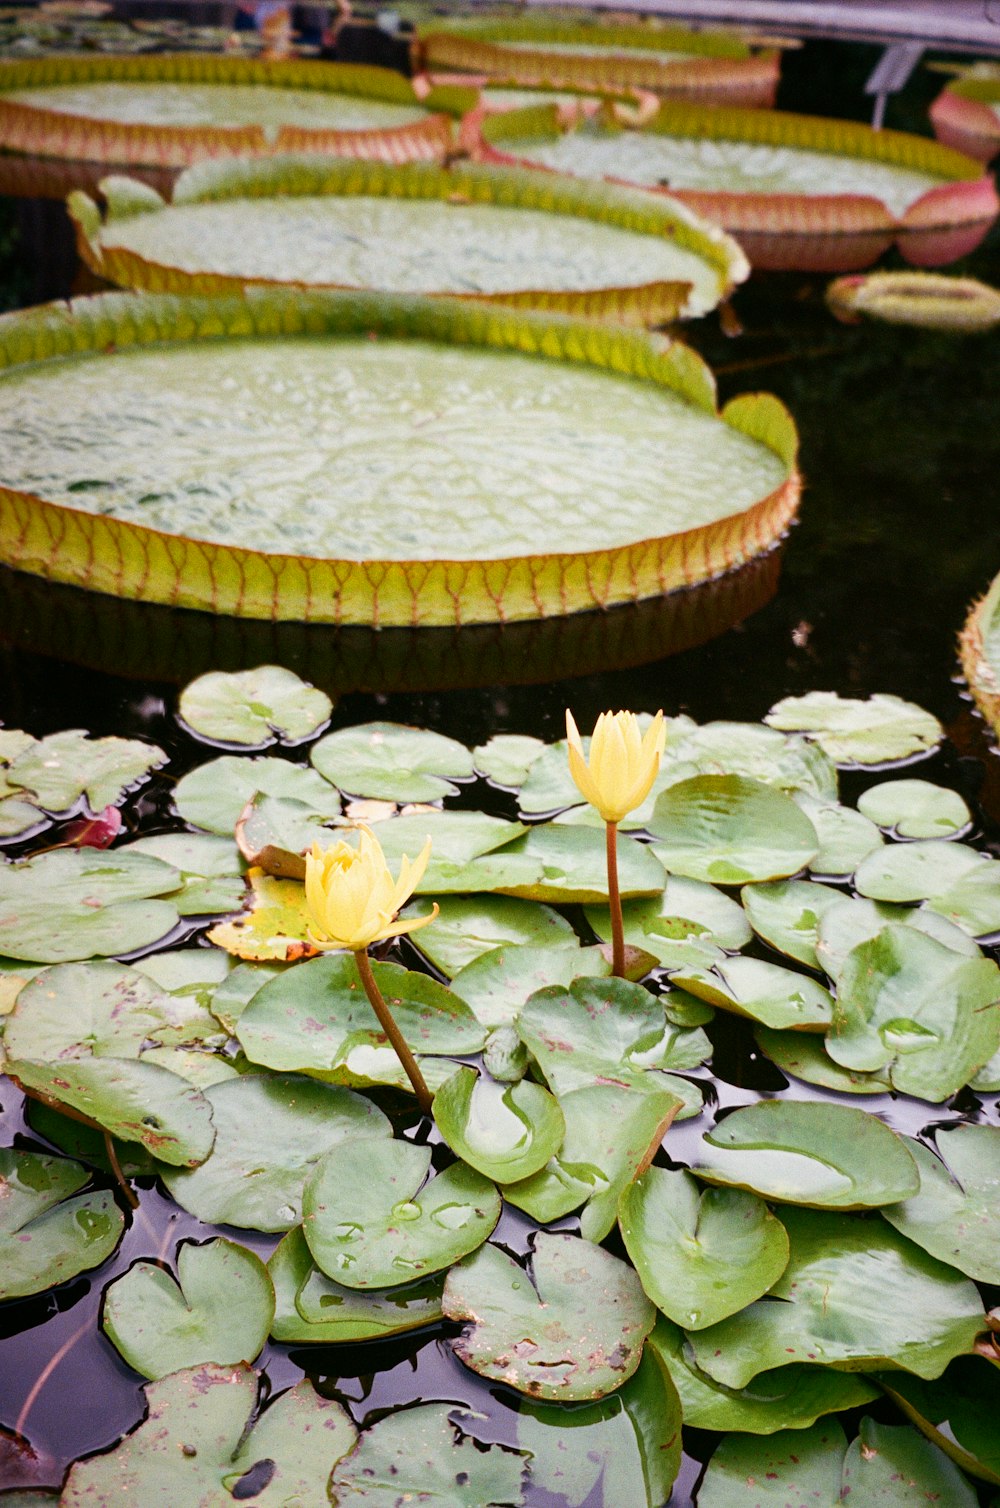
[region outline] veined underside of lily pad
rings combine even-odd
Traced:
[[[795,515],[799,492],[794,425],[783,406],[768,394],[742,395],[717,412],[711,373],[686,345],[605,325],[439,299],[270,289],[219,299],[107,294],[0,319],[0,424],[5,458],[0,476],[0,550],[7,565],[119,596],[250,617],[390,626],[515,621],[637,601],[717,575],[774,545]]]
[[[1000,149],[1000,73],[994,69],[992,73],[971,71],[964,76],[951,81],[932,104],[929,113],[935,134],[941,142],[984,163],[990,163]]]
[[[98,275],[121,286],[179,293],[238,293],[248,284],[383,288],[398,292],[453,296],[652,326],[708,312],[749,274],[749,265],[735,241],[681,205],[630,191],[559,176],[464,164],[448,170],[427,162],[396,165],[303,157],[257,162],[203,162],[180,176],[170,205],[135,179],[108,178],[100,185],[106,208],[104,221],[90,196],[75,192],[68,201],[82,258]]]
[[[943,264],[969,253],[981,242],[1000,211],[994,182],[974,159],[916,135],[873,129],[860,123],[764,110],[741,110],[667,101],[652,120],[637,128],[587,122],[581,110],[573,122],[565,109],[542,106],[499,114],[474,113],[462,124],[465,143],[479,160],[548,169],[667,191],[736,236],[755,268],[846,272],[869,266],[895,243],[909,262],[926,267]]]
[[[1000,574],[998,574],[984,596],[971,608],[960,637],[959,646],[962,671],[978,708],[996,735],[1000,738]]]
[[[500,20],[436,18],[418,30],[413,52],[415,66],[502,77],[509,82],[648,88],[664,95],[713,103],[760,106],[773,104],[780,71],[780,53],[771,49],[755,51],[738,37],[718,32],[696,32],[684,27],[647,24],[600,24],[529,16]]]
[[[302,60],[275,60],[190,53],[158,56],[58,56],[0,62],[0,140],[6,152],[92,163],[181,167],[206,157],[265,156],[304,150],[395,162],[442,159],[452,145],[452,116],[468,108],[475,96],[464,90],[441,90],[420,100],[408,80],[386,68]]]

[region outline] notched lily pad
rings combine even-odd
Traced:
[[[777,730],[802,732],[814,739],[836,764],[843,767],[880,766],[899,762],[930,752],[943,740],[944,731],[937,719],[919,707],[894,695],[874,694],[866,700],[842,698],[835,693],[816,691],[801,697],[787,697],[775,704],[765,716],[764,722]]]
[[[542,754],[546,747],[543,741],[530,736],[513,734],[497,734],[472,751],[475,771],[503,789],[515,790],[523,784],[533,763]]]
[[[84,797],[91,812],[96,813],[120,803],[126,793],[137,787],[153,770],[167,763],[167,756],[161,748],[143,741],[112,737],[93,739],[84,730],[74,729],[51,734],[40,740],[13,731],[18,742],[12,742],[11,732],[5,730],[0,749],[0,795],[6,796],[9,790],[23,793],[26,801],[47,812],[64,812]]]
[[[174,804],[179,815],[192,826],[230,838],[247,803],[256,793],[297,801],[317,818],[328,821],[340,815],[341,803],[337,790],[316,771],[278,757],[264,756],[256,758],[224,755],[196,768],[180,780],[174,790]]]
[[[877,826],[859,811],[833,802],[819,800],[805,792],[794,792],[794,799],[810,820],[816,832],[820,849],[809,865],[810,874],[824,878],[839,879],[851,876],[866,856],[883,845],[884,839]]]
[[[743,956],[722,959],[710,968],[678,968],[672,975],[673,981],[699,1000],[775,1028],[819,1032],[829,1027],[833,1017],[834,1000],[826,988],[808,976],[762,960]]]
[[[649,952],[666,967],[691,963],[700,958],[709,964],[720,955],[720,950],[739,950],[751,940],[751,929],[741,906],[715,887],[702,881],[669,874],[660,895],[654,900],[627,900],[622,907],[625,942]],[[611,939],[610,910],[606,907],[590,906],[586,910],[587,921],[600,938]]]
[[[181,916],[220,914],[238,910],[243,905],[245,890],[240,852],[234,842],[214,835],[177,833],[156,835],[139,839],[117,850],[115,854],[136,853],[150,855],[172,865],[180,875],[180,887],[165,895]]]
[[[177,713],[182,725],[199,737],[215,743],[261,748],[279,740],[295,745],[315,735],[328,722],[333,706],[326,694],[302,680],[293,672],[276,665],[264,665],[243,671],[206,673],[188,684],[180,694]]]
[[[966,830],[971,822],[971,814],[964,800],[956,791],[920,779],[902,779],[883,782],[869,788],[858,799],[858,810],[881,828],[900,838],[915,839],[954,838]]]
[[[437,1503],[448,1508],[519,1508],[524,1501],[521,1490],[530,1455],[504,1446],[478,1443],[468,1421],[481,1417],[448,1403],[429,1403],[395,1411],[362,1433],[353,1452],[338,1463],[330,1483],[335,1502],[345,1508],[357,1504],[364,1508],[393,1508],[402,1503]]]
[[[843,892],[815,882],[790,880],[776,883],[747,886],[741,891],[741,900],[754,931],[773,947],[813,969],[821,968],[816,949],[818,930],[823,914],[844,900]]]
[[[604,834],[587,828],[561,827],[551,824],[539,824],[530,828],[525,835],[503,850],[503,854],[534,861],[539,867],[539,877],[524,882],[500,883],[495,887],[504,893],[543,902],[586,903],[601,900],[608,895],[606,846]],[[624,835],[618,835],[618,868],[620,892],[623,898],[659,895],[665,882],[664,869],[650,848]]]
[[[109,1190],[79,1193],[90,1179],[90,1171],[79,1164],[44,1154],[5,1148],[0,1150],[0,1301],[42,1292],[100,1264],[116,1249],[124,1230],[124,1217]]]
[[[469,1007],[480,1022],[493,1028],[509,1025],[514,1022],[528,997],[540,989],[553,985],[568,986],[574,979],[585,976],[609,977],[612,966],[598,947],[553,947],[531,944],[509,944],[482,954],[457,972],[452,981],[452,989]]]
[[[294,1344],[348,1342],[382,1338],[437,1322],[441,1317],[441,1299],[445,1274],[440,1273],[398,1287],[369,1291],[351,1290],[337,1283],[316,1267],[300,1226],[285,1234],[266,1264],[275,1290],[276,1305],[271,1334],[275,1340]]]
[[[444,1306],[446,1317],[470,1323],[452,1345],[458,1358],[475,1371],[536,1398],[569,1401],[597,1398],[615,1390],[637,1369],[645,1339],[653,1328],[655,1312],[631,1268],[596,1245],[569,1235],[537,1234],[529,1273],[497,1247],[489,1244],[450,1271],[445,1285]]]
[[[501,1186],[537,1173],[560,1148],[565,1132],[564,1115],[556,1099],[538,1084],[525,1080],[511,1084],[498,1083],[483,1076],[470,1067],[461,1067],[434,1095],[434,1117],[442,1136],[459,1158]]]
[[[658,797],[650,827],[657,840],[653,850],[669,872],[708,882],[731,885],[787,878],[805,868],[819,852],[819,842],[810,820],[789,796],[759,781],[736,775],[699,775],[671,786]]]
[[[334,785],[351,795],[398,801],[432,801],[457,792],[453,780],[470,778],[474,773],[472,754],[463,744],[432,731],[391,722],[374,722],[341,729],[328,735],[313,747],[310,757],[315,769]]]

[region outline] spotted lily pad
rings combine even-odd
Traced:
[[[547,747],[541,740],[530,736],[515,734],[496,734],[483,745],[476,747],[473,751],[474,770],[501,788],[515,790],[523,784],[533,763]]]
[[[184,1242],[177,1253],[177,1280],[157,1264],[140,1260],[105,1290],[102,1327],[126,1362],[146,1378],[158,1378],[205,1361],[223,1365],[255,1359],[267,1339],[274,1313],[274,1293],[268,1272],[256,1253],[221,1237],[201,1245]]]
[[[827,911],[844,900],[843,892],[815,882],[789,880],[781,882],[743,887],[741,900],[754,931],[773,947],[811,968],[818,969],[820,964],[815,945],[821,918]]]
[[[306,1185],[303,1199],[304,1231],[312,1255],[320,1269],[345,1286],[356,1289],[383,1288],[440,1271],[479,1246],[489,1237],[499,1217],[501,1202],[493,1183],[460,1161],[429,1178],[431,1148],[396,1140],[345,1139],[320,1161]]]
[[[896,1090],[936,1102],[944,1101],[969,1081],[1000,1047],[1000,970],[993,960],[965,958],[940,943],[909,928],[889,925],[870,941],[861,943],[849,954],[841,972],[832,1028],[825,1041],[830,1057],[846,1068],[887,1075]]]
[[[337,1464],[330,1485],[339,1508],[393,1508],[405,1502],[439,1504],[443,1508],[519,1508],[523,1504],[522,1483],[530,1458],[525,1452],[477,1442],[468,1422],[480,1417],[448,1403],[428,1403],[390,1413],[361,1434],[354,1450]]]
[[[490,896],[442,897],[439,916],[414,935],[414,942],[436,967],[451,977],[482,954],[506,943],[578,948],[578,939],[570,923],[551,907],[512,897]],[[427,915],[433,903],[427,899],[418,899],[408,904],[401,913],[403,917]]]
[[[434,1094],[434,1117],[442,1136],[459,1158],[499,1185],[512,1183],[538,1172],[560,1148],[565,1132],[565,1119],[556,1099],[538,1084],[525,1080],[511,1084],[498,1083],[476,1073],[472,1067],[462,1067]]]
[[[452,989],[469,1007],[480,1022],[491,1028],[514,1023],[526,999],[536,991],[550,985],[569,986],[573,979],[584,976],[607,977],[611,971],[611,964],[599,949],[567,946],[555,948],[529,944],[511,944],[484,953],[457,972],[452,981]]]
[[[566,1401],[598,1398],[617,1389],[638,1368],[644,1341],[654,1326],[655,1312],[632,1269],[597,1245],[570,1235],[539,1233],[535,1239],[529,1273],[496,1246],[488,1244],[448,1272],[443,1305],[447,1318],[470,1322],[452,1345],[459,1358],[476,1372],[537,1398]]]
[[[432,840],[430,860],[418,888],[418,894],[438,894],[460,889],[489,889],[494,887],[489,873],[477,883],[476,860],[489,854],[503,862],[509,854],[514,841],[524,832],[523,825],[476,811],[432,811],[426,813],[398,816],[378,824],[377,835],[390,869],[396,874],[404,855],[412,859],[423,849],[428,837]],[[464,886],[462,876],[467,874],[472,883]],[[533,874],[537,866],[530,865]],[[515,873],[525,866],[517,866]]]
[[[147,742],[116,737],[93,739],[84,731],[76,729],[52,734],[38,741],[23,734],[20,749],[0,748],[0,776],[4,785],[22,792],[37,807],[56,813],[74,806],[83,796],[94,814],[117,804],[155,769],[168,762],[164,750]]]
[[[285,1231],[300,1222],[302,1189],[314,1166],[328,1150],[346,1137],[379,1139],[391,1136],[389,1120],[369,1101],[343,1087],[328,1085],[294,1075],[245,1075],[205,1090],[216,1130],[215,1150],[202,1167],[187,1171],[164,1170],[164,1180],[177,1203],[203,1221],[269,1231]]]
[[[167,896],[181,916],[219,914],[238,910],[243,905],[245,889],[239,850],[233,841],[216,836],[178,833],[162,834],[140,839],[114,852],[151,855],[171,865],[179,872],[181,885]]]
[[[898,762],[929,752],[941,742],[945,733],[937,719],[917,706],[893,695],[876,694],[866,700],[842,698],[835,693],[816,691],[801,697],[786,697],[771,708],[764,720],[770,727],[786,731],[800,731],[813,738],[833,761],[840,766],[879,766]]]
[[[913,839],[952,838],[967,829],[971,821],[971,815],[965,802],[956,791],[920,779],[901,779],[880,783],[868,789],[858,799],[858,810],[877,825],[901,838]]]
[[[16,958],[51,963],[136,951],[164,937],[177,924],[178,912],[172,902],[154,898],[178,889],[182,879],[175,868],[149,855],[64,848],[0,868],[0,951]]]
[[[315,956],[316,949],[309,939],[309,920],[302,882],[274,877],[257,868],[252,868],[247,872],[250,886],[246,910],[234,918],[217,923],[206,935],[211,943],[237,957],[258,962],[290,962]]]
[[[325,821],[337,817],[342,809],[338,791],[316,771],[273,756],[249,758],[232,755],[223,755],[196,768],[179,781],[174,791],[174,803],[179,815],[193,826],[230,838],[248,801],[258,792],[299,802],[317,817]]]
[[[788,795],[758,781],[735,775],[700,775],[671,786],[658,797],[650,827],[657,839],[655,853],[670,873],[719,884],[738,884],[790,877],[808,865],[820,846],[811,822]]]
[[[313,747],[310,758],[315,768],[331,783],[352,795],[400,801],[432,801],[457,792],[453,781],[474,775],[472,755],[463,744],[432,731],[389,722],[374,722],[341,729],[329,734]]]
[[[706,1133],[691,1169],[707,1182],[747,1189],[782,1203],[848,1210],[881,1206],[911,1197],[919,1189],[919,1175],[906,1143],[877,1118],[857,1108],[809,1101],[769,1100],[734,1110],[719,1121],[711,1132]]]
[[[38,1293],[101,1264],[116,1249],[124,1230],[124,1217],[109,1190],[79,1193],[90,1179],[89,1170],[77,1163],[34,1152],[0,1148],[0,1301]]]
[[[949,1130],[940,1129],[936,1138],[937,1156],[921,1142],[911,1141],[910,1147],[921,1176],[917,1194],[883,1211],[894,1227],[931,1254],[981,1283],[1000,1284],[1000,1127],[960,1122]]]
[[[700,955],[709,963],[719,956],[719,949],[738,950],[750,941],[751,929],[741,906],[715,887],[700,880],[670,874],[659,896],[652,900],[629,900],[622,905],[625,943],[647,950],[666,966],[691,962]],[[586,913],[588,923],[602,940],[611,938],[610,910],[606,907],[588,906]]]
[[[352,1290],[335,1282],[315,1266],[301,1227],[296,1227],[284,1236],[267,1262],[277,1300],[271,1334],[276,1340],[291,1343],[333,1343],[377,1339],[416,1329],[440,1320],[444,1273],[440,1273],[397,1287],[368,1291]]]
[[[740,956],[721,960],[710,968],[679,968],[671,977],[687,991],[709,1004],[773,1027],[806,1031],[822,1031],[831,1024],[834,1000],[824,987],[808,976],[759,959]]]
[[[625,1246],[639,1274],[645,1292],[667,1316],[689,1329],[701,1329],[739,1311],[768,1291],[787,1266],[789,1247],[784,1227],[758,1197],[733,1189],[703,1189],[688,1172],[653,1166],[623,1191],[619,1206],[619,1222]]]
[[[899,1372],[878,1373],[874,1380],[923,1434],[970,1474],[994,1485],[1000,1485],[1000,1443],[997,1438],[996,1421],[1000,1404],[1000,1373],[981,1358],[956,1358],[940,1379],[930,1382]]]
[[[310,1382],[303,1381],[271,1402],[250,1425],[258,1403],[258,1376],[249,1366],[204,1364],[173,1373],[145,1387],[148,1408],[145,1419],[110,1452],[76,1462],[71,1468],[60,1500],[68,1508],[126,1500],[138,1503],[200,1504],[205,1508],[222,1508],[251,1491],[255,1508],[277,1508],[294,1501],[315,1504],[323,1502],[332,1465],[352,1448],[357,1432],[340,1404],[315,1392]]]
[[[725,1386],[742,1389],[761,1372],[795,1362],[815,1363],[849,1371],[868,1371],[881,1366],[898,1367],[926,1378],[937,1377],[955,1356],[969,1352],[986,1321],[975,1285],[897,1233],[877,1215],[846,1215],[840,1212],[786,1208],[781,1217],[792,1249],[788,1266],[768,1296],[715,1325],[689,1336],[698,1367]]]
[[[184,725],[200,737],[213,742],[259,748],[278,740],[289,744],[300,743],[320,730],[329,719],[333,707],[326,694],[300,679],[294,672],[272,664],[235,672],[208,672],[187,685],[179,697],[178,715]]]

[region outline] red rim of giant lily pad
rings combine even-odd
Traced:
[[[442,159],[452,145],[452,116],[468,108],[475,96],[464,90],[440,90],[420,98],[408,80],[386,68],[308,60],[276,60],[191,53],[148,56],[53,56],[27,60],[0,60],[0,138],[6,152],[91,163],[182,167],[206,157],[272,156],[282,152],[309,151],[395,162]],[[140,124],[57,111],[4,97],[13,91],[92,82],[158,82],[229,85],[238,84],[314,90],[319,93],[348,95],[426,110],[426,118],[401,127],[365,129],[310,128],[283,124],[272,135],[259,125],[240,126]]]
[[[8,368],[127,345],[134,346],[267,336],[395,337],[476,347],[593,367],[664,388],[772,451],[782,462],[786,477],[772,492],[735,513],[668,534],[601,549],[490,558],[396,560],[307,558],[194,539],[71,507],[14,488],[0,488],[0,559],[19,570],[118,596],[251,618],[391,626],[434,626],[543,618],[650,598],[718,575],[775,545],[795,517],[800,489],[795,426],[784,406],[770,394],[742,394],[718,411],[710,369],[683,343],[599,323],[440,298],[251,288],[244,297],[201,299],[152,294],[104,294],[0,317],[0,363]]]
[[[996,735],[1000,738],[1000,574],[998,574],[983,597],[972,606],[960,636],[959,647],[962,670],[970,691],[979,710]]]
[[[687,281],[658,280],[634,285],[615,285],[610,266],[606,283],[579,290],[531,286],[510,291],[476,292],[442,289],[428,295],[613,320],[624,324],[651,327],[702,313],[725,299],[749,274],[749,265],[738,244],[713,224],[672,200],[564,176],[462,163],[446,168],[428,162],[398,165],[309,157],[242,162],[206,162],[186,171],[176,183],[172,203],[176,206],[235,200],[250,201],[290,196],[375,197],[402,201],[429,200],[451,205],[450,216],[464,203],[546,212],[663,239],[700,257],[716,274],[716,298],[712,306],[693,298],[693,286]],[[109,178],[99,185],[105,206],[103,222],[98,205],[83,192],[74,192],[67,200],[81,258],[98,276],[119,286],[156,292],[212,294],[237,292],[247,286],[288,286],[293,280],[189,270],[152,259],[126,246],[103,243],[102,233],[122,221],[168,210],[165,201],[146,185],[127,179]],[[310,286],[356,286],[329,282]]]
[[[648,24],[597,24],[528,16],[518,19],[434,21],[418,29],[413,51],[415,68],[488,75],[511,84],[648,89],[671,97],[725,104],[764,106],[773,105],[780,72],[780,52],[772,49],[756,50],[739,38],[719,32],[696,32],[684,27]],[[547,52],[544,43],[557,43],[569,49],[576,45],[581,51]],[[687,55],[672,61],[655,56],[665,50]],[[633,54],[648,50],[649,58]]]
[[[976,160],[934,141],[903,132],[873,129],[861,123],[766,110],[743,110],[665,101],[652,120],[634,129],[657,134],[797,148],[893,165],[938,176],[943,181],[918,196],[899,217],[875,195],[730,192],[670,189],[671,195],[722,226],[739,240],[754,268],[847,272],[869,266],[895,243],[908,261],[919,266],[937,266],[968,254],[981,242],[1000,212],[995,183]],[[480,110],[466,117],[462,127],[465,146],[477,159],[544,170],[518,152],[529,140],[554,139],[565,130],[578,129],[583,112],[572,122],[553,105],[489,115]]]
[[[984,75],[971,75],[951,81],[938,96],[930,108],[930,118],[936,137],[943,143],[985,164],[990,162],[1000,150],[1000,73],[992,77]]]

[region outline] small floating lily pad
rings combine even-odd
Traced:
[[[230,838],[247,803],[257,793],[298,801],[317,818],[327,822],[340,814],[341,804],[337,790],[316,771],[274,756],[250,758],[233,755],[223,755],[196,768],[179,781],[174,791],[174,803],[179,815],[193,826]]]
[[[331,716],[332,704],[326,694],[300,679],[294,672],[273,664],[235,672],[210,672],[189,683],[180,694],[177,714],[184,725],[200,737],[213,742],[260,748],[279,740],[291,744],[300,743],[320,730]]]
[[[233,1242],[219,1238],[200,1245],[185,1241],[178,1250],[176,1280],[156,1263],[139,1261],[105,1290],[102,1327],[126,1362],[146,1378],[158,1378],[205,1361],[223,1365],[254,1360],[266,1341],[274,1314],[274,1293],[267,1269],[255,1253]]]
[[[775,704],[763,719],[770,727],[786,731],[800,731],[813,738],[833,761],[840,766],[880,766],[899,762],[928,752],[937,747],[944,737],[944,731],[937,719],[919,707],[894,695],[876,694],[866,700],[842,698],[835,693],[816,691],[801,697],[787,697]]]
[[[347,1138],[321,1159],[306,1185],[303,1199],[304,1233],[318,1267],[344,1286],[357,1289],[384,1288],[444,1269],[486,1241],[499,1219],[501,1200],[493,1183],[460,1161],[428,1179],[431,1149],[402,1141]]]
[[[830,1058],[823,1042],[815,1035],[799,1031],[781,1030],[760,1026],[754,1031],[755,1039],[763,1052],[783,1073],[822,1087],[849,1094],[886,1094],[893,1087],[887,1077],[845,1068]]]
[[[577,949],[580,944],[571,924],[551,907],[512,897],[490,896],[456,896],[441,898],[438,918],[414,934],[414,944],[444,973],[451,976],[480,956],[505,943],[530,944]],[[433,903],[425,898],[409,902],[401,914],[404,918],[427,915]]]
[[[442,1136],[458,1157],[488,1178],[503,1186],[537,1173],[560,1148],[566,1130],[563,1113],[554,1097],[539,1085],[526,1080],[511,1084],[498,1083],[477,1074],[472,1067],[461,1067],[434,1095],[434,1117]]]
[[[878,828],[857,810],[832,802],[819,800],[804,792],[794,792],[794,798],[812,823],[820,845],[818,853],[810,862],[809,869],[813,875],[834,879],[845,878],[853,874],[862,860],[870,853],[882,846],[884,840]]]
[[[92,813],[119,804],[125,794],[146,779],[151,771],[167,763],[167,756],[161,748],[143,741],[112,737],[93,739],[84,730],[74,729],[51,734],[39,741],[20,733],[20,747],[12,746],[9,732],[0,748],[0,774],[5,785],[22,792],[37,807],[49,812],[61,812],[72,807],[84,796]]]
[[[608,893],[606,845],[604,834],[588,828],[537,824],[503,853],[535,859],[540,867],[540,877],[526,883],[502,884],[497,887],[506,893],[544,902],[585,903],[604,899]],[[641,844],[623,834],[618,837],[618,869],[620,892],[623,898],[658,895],[665,881],[663,868],[648,845]]]
[[[637,1370],[644,1342],[653,1327],[656,1311],[643,1292],[633,1269],[598,1246],[570,1235],[540,1233],[535,1239],[530,1274],[497,1247],[489,1243],[450,1271],[445,1286],[444,1307],[447,1317],[469,1323],[452,1345],[458,1358],[475,1371],[536,1398],[567,1401],[598,1398],[616,1389]]]
[[[701,775],[671,786],[658,797],[650,827],[658,841],[653,849],[670,873],[719,884],[738,884],[789,877],[807,866],[819,850],[818,838],[808,818],[789,796],[761,782],[741,776]]]
[[[964,800],[956,791],[920,779],[902,779],[880,783],[868,789],[858,798],[858,810],[881,828],[894,833],[898,838],[917,839],[952,838],[967,829],[971,821],[971,814]]]
[[[431,1324],[440,1319],[444,1274],[440,1273],[401,1286],[371,1291],[352,1290],[335,1282],[315,1266],[301,1227],[294,1228],[283,1237],[267,1262],[277,1299],[271,1334],[275,1340],[294,1344],[348,1342],[382,1338]]]
[[[699,774],[714,775],[722,774],[742,776],[774,787],[789,794],[807,793],[818,799],[835,802],[838,788],[837,772],[833,763],[820,747],[797,734],[785,734],[762,724],[722,720],[681,728],[678,718],[678,737],[670,742],[664,758],[673,781]]]
[[[326,736],[312,748],[310,759],[315,768],[336,787],[353,795],[405,802],[434,800],[456,793],[455,779],[466,779],[474,774],[472,754],[464,744],[428,730],[391,722],[374,722],[341,729]]]
[[[49,963],[132,952],[163,938],[177,923],[178,911],[171,902],[154,898],[176,890],[182,881],[175,868],[149,855],[115,851],[111,853],[88,849],[60,849],[0,868],[0,952],[18,958]]]
[[[919,1175],[906,1143],[877,1118],[860,1109],[811,1101],[771,1100],[733,1110],[705,1134],[691,1170],[704,1181],[746,1189],[777,1202],[847,1210],[882,1206],[911,1197],[919,1188]]]
[[[960,1122],[949,1130],[939,1129],[936,1139],[937,1156],[921,1142],[910,1141],[910,1149],[920,1173],[920,1190],[903,1202],[884,1209],[884,1215],[894,1227],[931,1254],[979,1282],[1000,1284],[1000,1127]]]
[[[542,754],[546,747],[543,741],[530,736],[515,734],[495,734],[483,745],[476,747],[473,751],[474,768],[477,772],[501,788],[516,790],[523,784],[533,763]]]
[[[887,846],[871,855],[860,865],[856,874],[856,887],[862,895],[877,901],[911,903],[937,895],[965,879],[970,873],[982,870],[990,871],[994,862],[989,857],[962,843],[925,840]],[[996,872],[1000,886],[1000,865]]]
[[[429,1403],[394,1411],[361,1434],[354,1450],[336,1466],[330,1485],[340,1508],[390,1508],[406,1502],[438,1503],[449,1508],[520,1508],[524,1501],[521,1489],[530,1458],[526,1452],[477,1442],[468,1422],[481,1417],[448,1403]]]
[[[77,1163],[45,1154],[4,1148],[0,1150],[0,1301],[41,1292],[100,1264],[116,1249],[124,1230],[125,1220],[109,1190],[79,1193],[90,1179],[90,1171]]]

